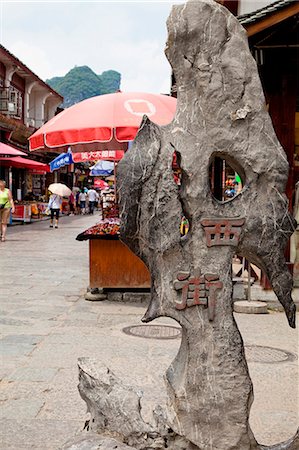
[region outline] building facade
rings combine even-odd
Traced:
[[[0,44],[0,141],[29,154],[28,139],[30,135],[49,120],[54,117],[63,101],[63,97],[55,91],[35,74],[21,61]],[[21,201],[29,194],[38,197],[45,193],[46,179],[46,173],[42,168],[28,169],[28,159],[43,163],[47,163],[54,157],[50,154],[36,153],[25,160],[23,167],[21,160],[8,159],[0,161],[0,178],[5,179],[12,191],[15,198]]]

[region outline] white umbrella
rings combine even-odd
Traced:
[[[67,197],[71,195],[72,192],[70,188],[64,184],[60,183],[53,183],[47,188],[54,194],[56,194],[63,197]]]

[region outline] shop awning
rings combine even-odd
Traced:
[[[1,166],[12,167],[30,170],[34,171],[36,173],[46,172],[50,172],[50,170],[49,165],[42,163],[29,159],[21,157],[14,157],[12,158],[0,158],[0,164]]]
[[[26,153],[25,153],[10,146],[1,142],[0,143],[0,158],[7,157],[26,156]]]

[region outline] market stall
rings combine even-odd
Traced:
[[[90,288],[114,288],[127,289],[138,288],[150,288],[150,274],[144,263],[124,244],[119,239],[119,232],[120,220],[111,218],[99,221],[96,225],[86,230],[77,236],[77,240],[82,241],[89,240],[90,280]]]
[[[145,114],[154,122],[160,125],[168,125],[173,119],[176,108],[176,98],[165,95],[146,93],[131,93],[120,92],[113,94],[101,95],[81,102],[59,114],[42,127],[29,138],[30,150],[66,152],[71,150],[73,163],[105,160],[114,162],[114,176],[117,162],[121,159],[124,153],[135,138],[143,118]],[[119,239],[118,233],[112,232],[118,219],[117,190],[116,191],[117,175],[113,177],[113,185],[107,189],[101,190],[101,207],[104,221],[79,235],[78,240],[90,240],[90,287],[123,288],[148,288],[150,284],[150,276],[148,270],[140,259],[135,256]],[[103,180],[96,178],[93,185],[100,185]]]
[[[31,159],[13,155],[10,157],[0,157],[0,163],[3,167],[7,167],[11,175],[10,180],[14,181],[9,183],[9,188],[13,183],[13,194],[15,202],[15,211],[12,215],[12,221],[21,221],[25,223],[38,219],[40,220],[45,214],[46,204],[43,200],[45,199],[45,176],[48,171],[49,173],[49,166]],[[14,172],[14,170],[19,171],[18,177]]]

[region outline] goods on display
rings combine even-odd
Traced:
[[[103,215],[103,219],[114,218],[119,216],[119,208],[117,203],[116,202],[115,195],[113,191],[109,190],[106,191],[102,191],[102,199]]]
[[[120,227],[120,219],[118,218],[112,218],[108,219],[105,219],[101,220],[95,225],[86,230],[77,237],[78,240],[84,240],[89,239],[93,237],[95,238],[98,236],[105,236],[109,235],[111,236],[115,236],[119,235]]]

